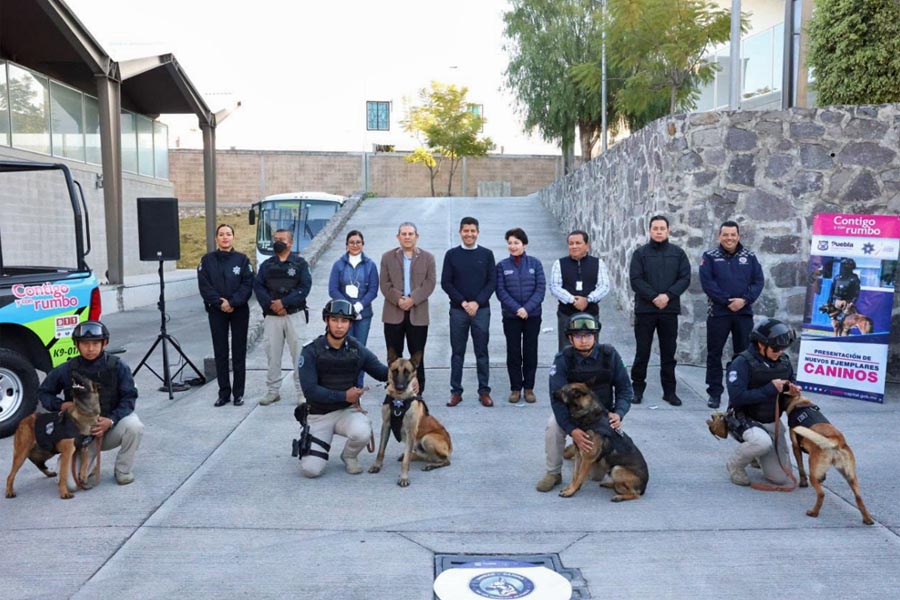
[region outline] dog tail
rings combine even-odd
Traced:
[[[793,428],[794,432],[803,437],[810,440],[822,449],[834,449],[838,447],[838,443],[806,427],[798,426]]]

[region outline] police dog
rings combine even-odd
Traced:
[[[873,328],[872,320],[868,316],[858,313],[855,308],[851,306],[847,309],[841,309],[836,307],[830,303],[826,303],[820,306],[819,311],[823,313],[828,314],[831,320],[835,336],[848,336],[854,327],[862,334],[868,334],[872,332]],[[842,321],[837,317],[844,311],[845,315]]]
[[[428,471],[450,465],[452,446],[450,435],[437,419],[430,415],[427,406],[421,396],[413,393],[412,382],[416,380],[417,367],[422,357],[421,351],[408,359],[396,356],[392,351],[388,351],[389,370],[386,390],[387,396],[382,407],[382,425],[379,449],[375,462],[369,469],[370,474],[380,472],[383,463],[386,446],[392,429],[396,438],[404,444],[404,451],[401,457],[401,473],[397,484],[406,488],[409,484],[409,464],[411,460],[423,460],[427,462],[422,471]]]
[[[639,499],[644,493],[649,479],[648,467],[642,454],[626,433],[612,429],[609,423],[609,413],[600,403],[587,385],[580,383],[566,384],[557,393],[557,399],[566,405],[574,423],[588,435],[594,446],[589,453],[576,452],[573,477],[570,484],[560,491],[559,496],[570,497],[579,490],[593,469],[596,476],[609,475],[611,481],[600,483],[602,487],[612,488],[617,494],[610,501],[617,502]]]
[[[811,517],[817,517],[823,504],[824,495],[822,484],[830,467],[834,465],[846,480],[854,494],[857,506],[865,524],[870,525],[874,522],[861,497],[856,472],[856,464],[854,455],[841,432],[819,413],[818,407],[799,393],[783,395],[786,406],[784,411],[788,416],[788,422],[793,425],[790,430],[793,451],[800,475],[799,487],[807,487],[808,483],[801,452],[809,454],[809,478],[816,492],[817,497],[814,507],[805,513]],[[802,422],[813,423],[805,427]]]
[[[58,440],[51,451],[38,446],[35,426],[39,419],[36,413],[21,420],[14,434],[12,468],[7,478],[5,494],[7,498],[14,498],[16,494],[13,487],[15,476],[27,458],[43,473],[49,478],[58,475],[46,467],[46,461],[56,454],[60,454],[58,487],[61,500],[74,497],[67,487],[66,479],[69,472],[75,473],[73,461],[77,449],[81,459],[81,466],[77,481],[84,482],[88,469],[87,448],[90,442],[91,431],[98,421],[100,415],[99,386],[93,381],[75,372],[71,372],[71,387],[73,406],[65,413],[49,413],[47,419],[52,419],[44,425],[48,434],[56,427],[65,427],[65,437]],[[94,471],[94,478],[99,477],[99,454]],[[81,439],[82,443],[76,443],[76,437]]]

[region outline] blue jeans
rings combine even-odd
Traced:
[[[450,312],[451,372],[450,379],[451,393],[462,394],[463,390],[461,385],[462,373],[467,344],[470,330],[475,352],[479,394],[490,393],[489,380],[489,359],[488,352],[490,317],[490,307],[479,308],[474,317],[470,317],[462,308],[451,307]]]
[[[349,331],[349,335],[357,340],[364,346],[366,345],[371,323],[372,317],[365,317],[361,319],[353,321]],[[365,372],[361,370],[357,382],[357,387],[362,387],[364,382]]]

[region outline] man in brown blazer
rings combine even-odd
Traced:
[[[426,344],[429,321],[428,299],[435,289],[436,281],[436,269],[434,255],[417,247],[419,235],[416,226],[410,222],[404,222],[399,227],[397,236],[400,246],[383,254],[380,269],[380,288],[384,298],[382,319],[384,324],[385,343],[389,353],[392,349],[398,356],[403,355],[404,338],[410,356],[421,350],[424,359],[418,364],[417,375],[420,394],[425,390],[424,349]]]

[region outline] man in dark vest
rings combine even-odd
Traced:
[[[569,254],[554,262],[551,271],[550,292],[559,301],[557,313],[558,352],[562,350],[568,343],[566,328],[569,318],[574,314],[583,312],[595,316],[599,316],[599,301],[609,293],[610,287],[607,267],[602,260],[589,254],[590,246],[587,233],[581,230],[571,231],[567,238]]]
[[[765,478],[778,485],[785,485],[789,480],[786,471],[790,472],[788,429],[776,419],[776,406],[782,392],[798,392],[791,363],[784,351],[795,339],[794,331],[782,321],[767,319],[754,328],[750,335],[750,347],[735,358],[728,368],[729,420],[729,431],[740,444],[726,464],[732,483],[745,486],[751,484],[745,469],[754,459],[759,461]]]
[[[325,469],[334,433],[346,437],[347,442],[340,456],[349,474],[360,474],[362,470],[357,458],[372,436],[372,423],[360,405],[360,400],[367,388],[357,387],[359,372],[364,371],[377,380],[387,381],[388,367],[380,362],[372,352],[347,333],[356,317],[356,310],[350,302],[342,299],[331,299],[323,310],[322,315],[326,325],[326,332],[304,346],[298,364],[300,382],[308,407],[308,427],[312,440],[309,453],[300,458],[301,473],[308,478],[318,477]]]
[[[264,314],[264,336],[268,367],[267,376],[267,394],[259,401],[259,405],[268,405],[280,400],[280,389],[282,378],[281,364],[284,344],[288,344],[292,360],[292,365],[296,366],[301,343],[298,335],[301,325],[301,313],[307,315],[306,301],[312,282],[309,267],[305,259],[292,252],[293,236],[291,230],[279,229],[273,236],[274,255],[260,265],[253,286],[253,290]],[[302,400],[302,393],[297,374],[296,368],[292,368],[294,382],[299,404]]]
[[[93,436],[103,435],[102,450],[119,449],[115,462],[114,474],[118,484],[125,485],[134,482],[133,468],[134,460],[142,438],[144,427],[134,410],[138,393],[129,367],[118,358],[105,352],[109,339],[109,331],[100,321],[85,321],[76,326],[71,336],[80,354],[49,372],[39,389],[39,398],[43,407],[49,411],[66,411],[72,406],[71,393],[71,373],[75,371],[99,384],[101,413],[97,424],[91,432]],[[92,478],[93,464],[96,459],[96,445],[90,444],[89,451],[88,479],[84,483],[85,487],[94,487],[98,482]],[[69,488],[75,490],[75,485],[69,473]],[[64,396],[63,400],[57,395],[61,392]]]
[[[570,344],[557,354],[550,370],[549,384],[552,413],[545,430],[546,473],[537,485],[537,490],[543,492],[550,491],[561,482],[561,472],[566,436],[571,436],[576,446],[585,453],[591,449],[591,443],[585,432],[571,422],[567,407],[555,397],[555,393],[568,383],[587,383],[609,413],[610,425],[615,429],[620,429],[622,420],[630,408],[633,393],[628,373],[618,352],[610,345],[597,343],[601,325],[595,316],[587,313],[576,313],[569,318],[565,330]]]
[[[847,314],[851,314],[854,310],[856,302],[860,294],[861,288],[861,282],[859,276],[853,272],[856,267],[855,260],[849,258],[841,260],[838,275],[833,278],[832,286],[829,296],[829,303],[833,304],[835,308],[842,310],[836,317],[839,323],[842,323]]]

